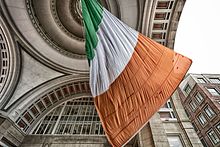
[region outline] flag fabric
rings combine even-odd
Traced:
[[[86,45],[86,51],[90,66],[90,84],[91,92],[94,98],[95,106],[97,110],[106,135],[111,145],[117,147],[125,145],[148,121],[169,98],[175,90],[188,70],[192,62],[189,58],[174,52],[174,51],[154,41],[131,28],[114,16],[104,8],[95,0],[81,0],[82,6],[82,13],[85,29]]]

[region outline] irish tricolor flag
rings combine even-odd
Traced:
[[[86,50],[90,65],[90,86],[92,94],[94,98],[96,108],[100,118],[107,137],[112,146],[122,146],[132,138],[148,121],[151,117],[167,100],[171,96],[183,78],[191,64],[191,60],[161,45],[137,32],[119,20],[104,8],[95,0],[81,0],[82,4],[82,9],[85,29],[86,43]]]

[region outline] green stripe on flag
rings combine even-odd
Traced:
[[[82,12],[84,25],[85,29],[86,43],[86,50],[87,58],[90,60],[92,60],[94,56],[94,50],[96,47],[98,42],[98,38],[96,33],[98,30],[99,24],[101,23],[102,19],[103,9],[101,5],[96,1],[98,0],[81,0],[82,6]]]

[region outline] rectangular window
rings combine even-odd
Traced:
[[[55,90],[58,98],[60,99],[64,98],[63,97],[61,90],[59,88]]]
[[[201,104],[202,103],[204,99],[202,95],[198,92],[197,92],[196,96],[195,94],[196,100],[198,103],[199,104]]]
[[[161,1],[157,3],[157,9],[168,9],[169,5],[169,1]]]
[[[56,103],[58,100],[56,97],[55,93],[50,93],[50,98],[53,103]]]
[[[175,135],[177,136],[169,136],[167,137],[170,147],[183,147],[183,144],[182,143],[179,135]]]
[[[2,69],[2,75],[6,75],[7,71],[7,69]]]
[[[155,16],[155,20],[165,20],[166,16],[166,13],[156,13]]]
[[[209,78],[209,79],[211,83],[220,84],[220,79],[218,78]]]
[[[62,87],[63,92],[65,96],[68,96],[69,94],[69,92],[66,86]]]
[[[75,89],[73,87],[71,83],[70,85],[68,85],[70,93],[70,94],[74,94],[75,93]]]
[[[216,127],[220,135],[220,122]]]
[[[193,101],[192,100],[189,104],[193,112],[194,111],[195,111],[197,107],[196,103]]]
[[[201,83],[206,83],[206,81],[202,78],[197,78],[198,82]]]
[[[47,96],[43,98],[43,100],[45,103],[47,107],[51,106],[52,104],[49,98]]]
[[[207,121],[203,114],[200,114],[198,117],[198,119],[200,123],[202,126],[207,123]]]
[[[84,82],[82,82],[80,83],[82,91],[86,91],[86,83]]]
[[[0,83],[3,83],[4,78],[2,76],[0,79]]]
[[[192,90],[189,84],[187,84],[184,89],[185,93],[188,95],[191,91]]]
[[[164,27],[163,23],[154,23],[153,26],[153,30],[163,30],[163,25]]]
[[[167,107],[172,109],[173,108],[172,105],[171,101],[169,99],[167,102]]]
[[[41,101],[37,102],[37,105],[39,109],[43,112],[46,108],[45,107]]]
[[[220,96],[219,92],[214,88],[207,88],[207,89],[211,94],[213,96]]]
[[[2,50],[2,56],[3,58],[7,58],[7,52],[3,52]]]
[[[24,129],[28,126],[27,125],[22,119],[18,122],[18,124],[20,128]]]
[[[81,91],[79,84],[77,83],[78,84],[74,84],[75,88],[75,89],[77,93]]]
[[[208,136],[212,143],[215,145],[219,143],[220,143],[220,139],[219,138],[213,130],[211,130],[208,134]]]
[[[167,121],[170,120],[176,120],[176,116],[173,110],[172,105],[172,103],[169,99],[167,102],[163,107],[163,108],[160,109],[159,112],[161,120]]]
[[[3,67],[6,67],[7,65],[7,60],[3,60]]]
[[[3,40],[2,34],[0,34],[0,40]]]
[[[212,107],[208,106],[207,107],[206,106],[204,110],[208,117],[211,118],[215,115],[215,112],[210,108]]]
[[[161,112],[159,113],[161,118],[172,118],[170,113],[168,112]]]
[[[33,121],[33,117],[27,112],[24,114],[24,118],[30,123]]]
[[[6,138],[4,137],[2,137],[2,139],[0,141],[0,146],[3,147],[12,147],[17,146]]]
[[[34,116],[40,115],[39,114],[39,113],[36,107],[34,106],[32,107],[31,107],[30,111],[32,112]]]

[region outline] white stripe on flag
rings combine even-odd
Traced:
[[[97,96],[105,92],[127,65],[134,51],[134,49],[137,43],[138,36],[138,32],[132,29],[128,26],[119,20],[104,8],[103,13],[103,18],[101,23],[97,32],[98,42],[97,46],[95,50],[95,55],[93,59],[90,63],[90,86],[93,97]]]

